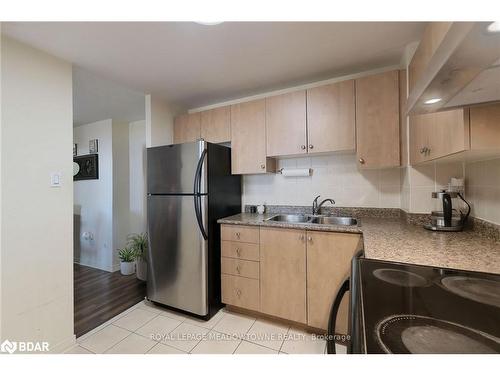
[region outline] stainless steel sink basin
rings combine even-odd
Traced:
[[[312,217],[310,222],[314,224],[319,224],[340,225],[345,225],[350,226],[357,225],[357,219],[350,217],[344,217],[326,216],[322,216],[320,217]]]
[[[308,215],[300,214],[280,214],[269,218],[265,221],[270,221],[292,223],[304,223],[326,225],[343,225],[350,226],[357,225],[358,223],[357,219],[350,217],[323,216]]]
[[[292,223],[305,223],[310,222],[310,217],[306,215],[300,214],[280,214],[267,219],[267,221],[285,222]]]

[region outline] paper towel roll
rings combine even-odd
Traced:
[[[286,169],[282,168],[281,171],[282,175],[286,177],[302,177],[309,176],[310,174],[310,170],[309,168],[297,169]]]

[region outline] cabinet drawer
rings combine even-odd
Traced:
[[[221,276],[221,280],[222,302],[231,305],[244,308],[258,311],[260,306],[259,301],[260,297],[259,292],[259,282],[258,280],[235,276],[223,274]]]
[[[221,272],[224,274],[239,276],[255,279],[259,279],[259,262],[222,257],[221,260]]]
[[[229,241],[221,241],[221,253],[223,257],[242,259],[246,260],[259,261],[259,245],[257,244],[244,243]]]
[[[235,225],[221,225],[221,240],[241,242],[252,243],[259,244],[259,227],[256,226],[254,227]]]

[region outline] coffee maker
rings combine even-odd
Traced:
[[[436,231],[462,231],[470,213],[470,206],[468,203],[459,192],[453,191],[442,190],[437,192],[432,192],[432,198],[436,199],[440,199],[442,206],[442,211],[431,211],[431,222],[424,225],[425,229]],[[453,208],[452,203],[452,198],[457,198],[458,196],[466,205],[468,209],[465,214],[459,210]]]

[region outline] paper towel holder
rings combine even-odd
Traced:
[[[304,173],[297,174],[295,177],[306,176],[311,176],[312,174],[312,168],[303,168],[305,169],[299,168],[295,169],[287,168],[279,168],[276,173],[284,175],[286,175],[286,173],[287,172],[283,173],[285,170],[293,173],[293,171],[295,171],[300,172],[298,171],[303,171]]]

